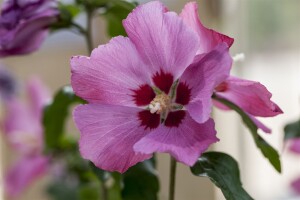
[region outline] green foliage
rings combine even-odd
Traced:
[[[54,150],[60,146],[61,144],[65,145],[69,145],[63,142],[63,135],[67,118],[69,115],[69,111],[71,106],[77,103],[83,103],[83,100],[76,96],[70,86],[65,86],[59,91],[58,92],[55,96],[52,103],[47,106],[44,110],[43,122],[45,138],[45,144],[46,150]]]
[[[79,200],[99,200],[100,194],[99,188],[99,184],[95,184],[91,183],[93,184],[86,184],[80,187],[79,190]]]
[[[127,172],[123,174],[123,181],[124,187],[122,191],[122,194],[123,200],[156,200],[158,199],[157,194],[158,196],[159,186],[159,182],[155,168],[155,165],[154,160],[149,159],[130,168]]]
[[[108,3],[112,0],[76,0],[76,3],[79,5],[83,5],[86,9],[87,10],[94,10],[98,8],[105,7],[107,3]]]
[[[197,176],[208,177],[216,186],[220,188],[223,194],[227,200],[249,200],[253,199],[244,189],[240,180],[239,168],[237,162],[230,156],[224,153],[216,152],[207,152],[202,155],[191,169],[192,173]]]
[[[147,160],[136,165],[132,167],[126,172],[123,174],[121,174],[114,172],[113,173],[102,170],[94,166],[91,162],[90,165],[94,173],[98,178],[101,181],[102,187],[104,186],[106,190],[108,200],[156,200],[158,199],[157,195],[159,190],[159,182],[155,168],[155,158]]]
[[[106,10],[103,14],[107,21],[107,30],[108,34],[110,37],[114,37],[120,35],[126,36],[126,33],[124,29],[122,24],[122,20],[126,18],[129,13],[136,7],[136,4],[128,2],[121,0],[114,0],[109,4],[108,5]]]
[[[103,7],[111,0],[76,0],[76,3],[79,5],[83,5],[86,9],[91,10],[97,9],[98,8]]]
[[[122,179],[122,175],[116,172],[114,172],[113,174],[112,172],[113,184],[109,189],[109,200],[122,200],[121,192],[122,190],[123,184]]]
[[[284,135],[284,140],[299,138],[300,138],[300,120],[289,124],[284,127],[285,137]]]
[[[57,22],[53,24],[52,25],[51,27],[53,31],[65,28],[70,28],[74,25],[73,23],[74,19],[81,11],[80,7],[76,5],[71,4],[67,4],[59,3],[58,8],[60,14],[59,15]]]
[[[270,162],[275,169],[279,172],[281,172],[281,164],[278,152],[261,137],[258,133],[258,128],[254,122],[251,119],[243,110],[233,103],[225,99],[214,97],[214,99],[218,101],[237,112],[241,117],[244,123],[250,131],[255,142],[257,147],[260,149],[263,154]]]
[[[99,180],[104,183],[110,179],[111,177],[111,173],[96,167],[92,162],[90,162],[90,166],[92,170]]]
[[[56,200],[68,200],[66,199],[78,200],[78,197],[75,191],[79,190],[77,184],[71,184],[66,181],[63,179],[59,181],[55,181],[50,184],[47,189],[47,192],[51,198],[51,199]]]
[[[77,178],[73,173],[73,175],[65,177],[61,177],[61,178],[54,181],[48,186],[47,191],[52,200],[58,200],[101,200],[100,195],[101,197],[101,191],[98,189],[100,188],[99,183],[95,181],[91,181],[87,183],[80,183]]]

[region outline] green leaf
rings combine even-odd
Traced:
[[[105,4],[109,2],[110,1],[112,0],[76,0],[76,3],[80,5],[82,5],[87,8],[87,9],[92,10],[105,6]]]
[[[104,183],[110,178],[111,178],[111,173],[109,172],[96,167],[92,162],[90,162],[90,166],[92,170],[99,180]]]
[[[147,160],[134,166],[130,168],[127,172],[123,174],[123,181],[124,187],[122,193],[123,200],[156,200],[158,199],[157,195],[159,190],[159,181],[157,175],[157,173],[154,166],[153,160]]]
[[[291,123],[285,126],[284,129],[285,134],[284,136],[284,140],[292,139],[296,138],[300,138],[300,120],[298,121],[297,121],[293,123]]]
[[[120,35],[126,36],[127,35],[124,28],[123,29],[122,20],[126,18],[129,13],[136,7],[136,4],[120,0],[113,0],[110,5],[107,9],[105,13],[103,14],[104,16],[107,20],[107,28],[108,34],[110,37],[114,37]]]
[[[69,110],[72,105],[78,103],[84,103],[84,101],[75,95],[71,87],[72,86],[65,86],[56,94],[54,98],[52,103],[45,107],[44,111],[43,122],[45,138],[46,150],[51,150],[57,148],[60,144],[62,140],[65,127],[65,123],[69,114]]]
[[[68,28],[72,26],[73,24],[74,19],[81,11],[80,7],[77,6],[72,4],[67,4],[59,3],[58,7],[59,13],[58,19],[55,23],[51,25],[51,27],[53,31],[65,28]]]
[[[74,184],[69,184],[71,183],[65,180],[61,180],[59,181],[55,181],[50,184],[47,189],[47,192],[51,199],[56,200],[68,200],[66,199],[78,200],[78,196],[76,191],[78,190],[78,185]]]
[[[121,174],[114,172],[113,173],[97,168],[91,161],[90,163],[90,167],[95,175],[98,179],[100,181],[101,193],[102,195],[107,196],[108,200],[122,200],[121,195],[121,189],[122,185],[121,180]]]
[[[121,195],[122,185],[123,185],[122,180],[122,175],[116,172],[112,173],[111,172],[113,183],[110,187],[107,188],[109,189],[108,194],[109,200],[123,200]]]
[[[249,200],[253,199],[244,189],[240,180],[240,176],[239,172],[238,163],[230,156],[224,153],[216,152],[207,152],[202,155],[191,169],[192,173],[197,176],[208,177],[216,186],[220,188],[223,194],[227,200]]]
[[[79,200],[99,200],[100,196],[99,186],[100,185],[91,183],[89,184],[85,184],[81,186],[80,185],[79,192]]]
[[[214,96],[213,98],[218,101],[230,108],[236,111],[241,117],[244,123],[248,128],[250,131],[255,142],[257,147],[261,150],[262,154],[267,158],[275,169],[279,172],[281,172],[281,164],[278,152],[269,144],[258,134],[258,128],[254,122],[251,119],[243,110],[233,103],[225,99],[219,98]]]

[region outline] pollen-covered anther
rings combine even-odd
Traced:
[[[153,114],[155,113],[159,114],[163,112],[166,112],[170,110],[172,106],[171,99],[169,96],[164,93],[163,93],[156,95],[156,96],[151,102],[149,105],[150,112]]]

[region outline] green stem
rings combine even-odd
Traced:
[[[170,175],[169,196],[169,200],[174,200],[175,198],[175,190],[176,174],[176,167],[177,163],[175,159],[172,157],[171,156],[170,169]]]
[[[91,53],[93,49],[92,33],[92,24],[93,10],[87,10],[87,28],[85,33],[85,37],[87,46],[89,53]]]
[[[105,183],[102,183],[101,186],[102,196],[102,200],[108,200],[108,191],[106,186]]]
[[[77,29],[77,30],[80,34],[85,35],[86,33],[85,29],[83,27],[76,23],[72,22],[72,26]]]

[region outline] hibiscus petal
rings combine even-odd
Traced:
[[[47,28],[51,24],[56,21],[55,15],[59,14],[54,11],[50,10],[39,14],[29,19],[24,21],[18,25],[15,29],[7,31],[6,29],[0,28],[0,57],[5,57],[11,55],[25,54],[30,53],[36,50],[40,47],[47,36],[49,32]]]
[[[300,194],[300,178],[299,178],[295,180],[291,183],[291,186],[296,192]]]
[[[23,155],[28,155],[34,153],[41,152],[43,147],[42,128],[40,122],[33,114],[31,109],[30,109],[24,104],[17,99],[13,98],[8,102],[6,102],[6,115],[3,124],[4,132],[11,146],[16,150]]]
[[[71,58],[72,75],[71,79],[73,88],[76,94],[91,103],[101,103],[123,105],[131,106],[134,105],[134,90],[138,90],[142,86],[150,82],[150,74],[144,63],[142,63],[138,53],[133,43],[127,38],[121,36],[112,39],[108,44],[99,46],[98,48],[93,51],[91,57],[78,56]]]
[[[180,79],[180,83],[184,83],[191,89],[191,93],[190,102],[185,106],[187,110],[190,114],[193,119],[199,123],[204,122],[209,119],[211,111],[212,103],[211,97],[213,93],[215,87],[225,80],[229,75],[232,63],[232,59],[228,51],[228,46],[222,43],[209,53],[197,56],[193,64],[188,67],[184,72]],[[186,95],[181,90],[177,90],[177,96]]]
[[[215,94],[220,97],[228,100],[232,102],[237,105],[246,112],[254,116],[267,117],[271,117],[283,113],[281,109],[275,103],[271,101],[272,94],[267,90],[265,86],[264,86],[258,82],[250,81],[249,80],[241,79],[231,76],[225,82],[227,86],[226,90],[218,92]]]
[[[180,15],[180,16],[188,26],[192,28],[198,35],[200,40],[200,44],[197,54],[199,54],[206,53],[212,50],[219,44],[225,42],[230,48],[234,41],[234,39],[210,29],[208,29],[202,24],[198,15],[198,6],[196,2],[191,2],[186,4]]]
[[[41,81],[41,80],[35,77],[35,78],[30,79],[27,84],[28,98],[29,96],[30,102],[29,101],[31,108],[32,106],[32,111],[38,121],[41,121],[42,119],[42,112],[44,107],[50,100],[50,94],[48,89]]]
[[[218,141],[214,127],[214,123],[212,119],[211,119],[204,123],[200,124],[195,121],[186,113],[185,118],[181,120],[180,124],[177,126],[168,126],[162,125],[148,134],[139,141],[134,145],[134,150],[141,153],[150,154],[156,152],[170,153],[176,160],[185,164],[191,166],[195,163],[201,154],[213,143]]]
[[[84,158],[92,161],[97,166],[102,169],[110,171],[117,171],[122,173],[135,164],[151,157],[152,155],[141,153],[136,153],[133,149],[133,145],[139,140],[146,135],[149,130],[142,126],[138,116],[141,109],[129,107],[110,105],[100,105],[91,104],[79,106],[75,109],[73,116],[76,124],[81,134],[79,145],[81,154]]]
[[[153,1],[139,6],[132,12],[128,16],[123,22],[126,31],[129,37],[134,43],[142,56],[145,62],[149,64],[153,73],[159,72],[162,70],[173,74],[175,79],[177,79],[188,65],[191,64],[198,48],[199,44],[197,34],[188,27],[178,15],[172,12],[168,12],[161,2],[157,1]]]
[[[260,129],[266,133],[270,133],[272,132],[271,129],[266,126],[261,122],[253,116],[247,113],[246,113],[255,125]]]
[[[271,129],[266,126],[256,118],[256,117],[245,112],[246,116],[247,114],[248,116],[257,127],[266,133],[271,133],[272,131]],[[214,100],[213,101],[213,105],[218,108],[225,111],[230,111],[231,109],[225,105],[218,101]]]
[[[48,164],[48,158],[43,156],[37,156],[33,157],[25,157],[18,161],[8,172],[6,177],[5,178],[5,190],[7,194],[11,197],[15,197],[19,195],[27,186],[46,172]]]
[[[19,44],[14,41],[10,43],[9,42],[9,46],[1,48],[0,49],[0,58],[5,57],[12,55],[18,55],[27,54],[37,50],[38,49],[39,49],[48,34],[48,30],[44,30],[40,31],[37,31],[33,33],[30,33],[24,36],[22,35],[15,36],[16,39],[18,39],[18,41],[23,40],[22,43],[22,45]]]
[[[289,146],[289,150],[295,153],[300,154],[300,139],[292,139],[291,141],[291,145]],[[300,190],[300,187],[299,188]]]
[[[6,114],[5,117],[3,125],[4,125],[4,132],[7,134],[11,134],[9,133],[17,131],[28,132],[32,132],[37,130],[36,125],[37,127],[37,123],[35,119],[27,106],[22,102],[19,99],[13,98],[8,102],[6,102],[5,109]]]

